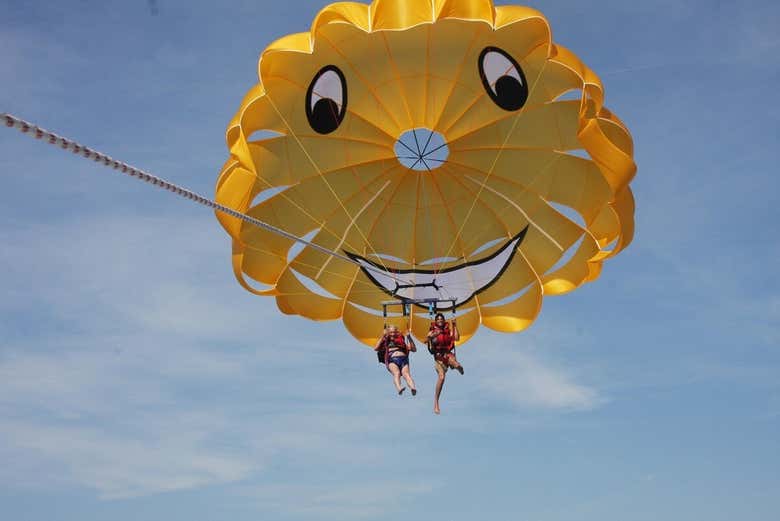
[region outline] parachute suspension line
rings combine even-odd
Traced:
[[[325,183],[331,193],[347,216],[350,220],[354,221],[357,217],[352,215],[348,210],[341,199],[305,147],[302,142],[284,116],[278,108],[270,96],[266,93],[266,97],[276,113],[297,143],[304,154],[317,172],[319,176]],[[377,253],[366,236],[358,226],[354,226],[373,254],[377,255],[380,263],[385,270],[389,272],[389,270]],[[340,258],[342,256],[335,255]]]
[[[350,222],[343,234],[338,244],[335,249],[340,249],[346,240],[347,235],[354,225],[357,229],[356,221],[360,216],[379,196],[392,181],[388,180],[384,184],[364,205],[354,217],[350,217]],[[328,265],[332,258],[333,257],[328,257],[313,279],[317,280]]]
[[[520,117],[525,111],[525,107],[522,107],[513,118],[512,126],[506,136],[498,150],[484,180],[480,183],[480,187],[462,223],[445,256],[447,258],[455,245],[470,217],[483,190],[486,186],[489,179],[491,177],[500,157],[508,142],[517,127]],[[529,91],[528,98],[531,97],[538,83],[546,68],[548,62],[546,60]]]
[[[563,251],[564,247],[532,219],[519,205],[503,194],[491,187],[482,184],[482,187],[505,201],[523,215],[530,224],[534,227],[560,250]],[[480,181],[469,175],[464,176],[475,184],[480,185]]]
[[[407,304],[404,304],[404,314],[407,318],[407,331],[411,332],[412,331],[413,323],[413,318],[411,305]]]
[[[58,146],[64,150],[68,150],[85,158],[146,182],[202,205],[226,214],[273,233],[305,245],[326,254],[390,278],[405,285],[412,282],[394,276],[391,272],[360,263],[340,253],[311,242],[260,220],[222,205],[197,193],[172,183],[99,152],[7,113],[0,113],[0,117],[5,121],[6,128],[15,128],[24,134],[30,135],[40,140],[44,140],[49,144]]]
[[[388,307],[395,306],[401,306],[401,313],[402,317],[407,319],[406,322],[406,326],[407,330],[411,330],[411,304],[406,301],[402,300],[400,301],[386,301],[381,303],[382,307],[382,311],[384,320],[384,329],[386,330],[388,327]]]
[[[452,178],[451,182],[463,186],[457,179],[457,176],[452,173],[450,165],[442,165],[441,168],[444,173],[450,174]],[[456,228],[455,219],[449,206],[445,205],[445,212],[453,230]],[[470,268],[466,271],[469,281],[469,285],[465,286],[475,292],[476,289],[476,285],[473,278],[472,270]],[[443,202],[445,199],[442,189],[436,179],[432,177],[432,182]],[[467,250],[461,242],[461,257],[464,261],[468,262]],[[436,266],[434,271],[438,274],[446,259],[442,258],[439,264]],[[450,298],[453,296],[447,290],[447,288],[444,288],[445,296],[446,298]],[[455,288],[452,284],[450,288]]]
[[[418,253],[418,242],[426,239],[434,245],[433,251],[438,252],[436,245],[436,236],[434,232],[431,208],[432,202],[430,196],[426,198],[426,178],[431,177],[426,174],[418,174],[418,182],[417,203],[418,209],[415,210],[414,226],[413,233],[415,237],[414,251]],[[417,210],[420,208],[425,208],[424,214],[419,217],[425,219],[427,226],[428,238],[418,237],[418,225],[417,221],[418,215],[424,213]],[[414,262],[425,261],[425,258],[422,259],[416,258]],[[434,278],[434,289],[439,290],[435,283]]]
[[[438,193],[444,203],[444,199],[441,195],[441,191],[438,186],[435,176],[428,176],[430,179],[430,183],[428,201],[428,211],[429,229],[434,247],[436,252],[442,252],[441,248],[446,246],[443,239],[445,233],[437,234],[436,235],[433,229],[433,222],[431,209],[433,201],[433,197],[434,189]],[[445,263],[445,257],[439,257],[433,267],[433,271],[438,274]],[[449,217],[450,214],[449,209],[445,204],[445,211]],[[442,163],[441,168],[443,169],[449,165]],[[446,172],[446,170],[441,171]]]

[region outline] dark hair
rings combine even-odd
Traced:
[[[438,318],[441,317],[443,319],[445,319],[444,315],[441,313],[436,313],[435,317],[433,318],[436,320],[440,319]]]

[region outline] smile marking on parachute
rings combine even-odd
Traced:
[[[454,307],[458,307],[469,301],[477,294],[487,289],[499,279],[509,265],[528,230],[528,226],[508,241],[494,253],[482,259],[441,270],[392,269],[350,252],[344,252],[351,258],[360,264],[365,275],[383,291],[396,298],[420,300],[427,299],[446,299],[455,301]],[[409,284],[399,285],[397,281],[399,274],[404,279],[409,281]],[[377,273],[377,269],[388,272],[387,276]]]

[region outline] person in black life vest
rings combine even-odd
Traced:
[[[391,325],[384,332],[383,336],[377,341],[374,350],[380,352],[384,349],[384,359],[387,370],[392,374],[394,386],[400,396],[406,388],[401,386],[401,378],[402,376],[410,388],[413,396],[417,394],[416,386],[410,373],[409,354],[417,350],[410,334],[402,335],[396,326]]]
[[[447,370],[450,368],[457,370],[462,376],[464,369],[457,359],[454,352],[455,342],[460,339],[455,318],[453,319],[451,328],[441,313],[436,313],[434,322],[431,324],[427,339],[430,351],[433,355],[435,368],[438,374],[438,378],[435,391],[434,404],[434,414],[440,414],[439,398],[443,387]]]

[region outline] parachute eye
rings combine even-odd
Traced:
[[[478,63],[481,80],[486,91],[495,104],[507,111],[515,111],[524,105],[528,96],[528,86],[522,68],[508,53],[496,47],[486,47],[480,54]]]
[[[306,99],[306,112],[309,123],[312,129],[321,134],[327,134],[336,130],[343,120],[346,111],[347,99],[346,81],[344,75],[336,66],[328,65],[320,70],[315,76],[308,89]]]

